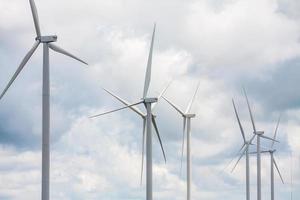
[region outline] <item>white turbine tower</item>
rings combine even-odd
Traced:
[[[87,63],[71,54],[59,47],[52,43],[57,41],[57,35],[46,36],[42,36],[41,34],[38,16],[37,10],[35,5],[34,0],[29,0],[30,5],[34,22],[36,34],[35,42],[33,46],[26,55],[11,79],[4,90],[0,96],[0,100],[4,96],[7,91],[24,67],[35,51],[41,42],[43,45],[43,78],[42,95],[43,93],[42,102],[42,200],[49,200],[49,193],[50,157],[50,95],[49,60],[49,48],[59,53],[63,54],[79,61],[87,65]]]
[[[190,149],[191,149],[190,145],[191,135],[191,119],[195,117],[197,115],[190,113],[191,108],[196,96],[200,83],[198,83],[197,87],[194,94],[187,107],[185,111],[181,110],[178,106],[171,102],[170,100],[163,96],[164,99],[178,112],[182,115],[183,119],[183,135],[182,146],[181,165],[181,169],[182,167],[183,157],[185,138],[185,133],[187,133],[187,200],[190,200],[191,198],[191,154]]]
[[[152,113],[153,105],[157,103],[158,99],[159,98],[151,98],[147,97],[149,87],[151,78],[151,73],[152,59],[153,49],[155,34],[156,25],[154,25],[149,54],[148,59],[146,72],[145,79],[143,95],[142,99],[138,102],[133,104],[130,104],[123,100],[121,101],[121,98],[118,98],[122,103],[126,105],[126,106],[121,108],[104,113],[97,115],[91,117],[95,117],[114,112],[118,111],[123,109],[130,108],[141,116],[144,116],[146,120],[142,123],[146,123],[146,127],[144,126],[146,129],[146,200],[152,200],[153,198],[152,183],[152,171],[153,173],[152,166],[152,123],[157,131],[157,128],[155,118]],[[146,115],[138,110],[135,106],[142,103],[143,103],[146,109]],[[157,132],[157,134],[160,140],[160,138],[159,133]],[[163,149],[161,141],[160,142],[161,148]]]

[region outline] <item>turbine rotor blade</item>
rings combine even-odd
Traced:
[[[199,81],[196,89],[192,98],[189,103],[187,108],[185,112],[187,114],[190,110],[194,101],[198,90],[200,85],[200,81]]]
[[[92,116],[88,117],[90,118],[93,118],[101,116],[115,112],[125,109],[129,108],[136,105],[143,103],[143,101],[141,101],[136,103],[123,107],[113,110],[99,114]]]
[[[107,89],[103,88],[102,89],[115,98],[122,103],[127,106],[131,104],[127,101],[116,95],[112,92]],[[131,110],[135,112],[142,117],[146,116],[145,115],[139,108],[132,106],[128,108],[132,109]]]
[[[181,160],[180,173],[182,173],[183,159],[184,150],[185,138],[186,123],[186,117],[183,117],[183,130],[182,141],[181,156]]]
[[[41,34],[40,28],[38,15],[36,6],[34,0],[29,0],[30,5],[31,9],[34,22],[35,30],[36,30],[36,34],[38,37],[42,35]]]
[[[165,97],[163,95],[162,98],[167,101],[168,105],[169,104],[183,116],[185,115],[183,111],[178,108],[180,107],[177,106]]]
[[[86,65],[87,65],[89,64],[79,58],[70,53],[58,46],[51,43],[49,43],[49,48],[53,49],[52,50],[67,56],[72,58]]]
[[[146,137],[145,136],[146,124],[146,120],[147,119],[143,118],[143,132],[142,141],[143,139],[142,144],[142,159],[141,170],[140,185],[142,185],[143,174],[144,158],[145,141]]]
[[[273,139],[275,140],[277,136],[277,133],[279,125],[281,119],[281,115],[280,115],[277,122],[275,130]],[[271,148],[273,148],[275,143],[275,141],[273,141],[271,145]]]
[[[260,137],[270,140],[274,142],[280,143],[279,142],[278,140],[273,140],[275,139],[262,135],[260,135]]]
[[[165,162],[166,164],[166,157],[162,142],[158,129],[155,118],[152,114],[152,122],[155,129],[155,131],[157,135],[160,145],[163,155]]]
[[[264,151],[260,151],[261,154],[270,153],[270,151],[266,151],[268,150]],[[248,153],[252,155],[257,154],[257,152],[255,151],[253,152]]]
[[[241,132],[244,142],[245,144],[246,142],[246,140],[244,131],[239,118],[235,104],[233,98],[232,101],[235,113],[239,126]]]
[[[238,164],[241,159],[244,155],[249,146],[249,144],[247,144],[244,149],[236,163],[231,171],[232,173],[234,171]]]
[[[249,112],[250,116],[253,129],[253,130],[256,135],[256,129],[253,116],[249,102],[245,88],[243,88],[244,94],[246,99]]]
[[[254,134],[250,140],[249,143],[250,144],[252,145],[252,143],[256,136],[256,134]]]
[[[154,24],[154,26],[151,42],[149,54],[148,59],[146,72],[145,79],[143,95],[144,100],[145,99],[147,95],[150,83],[151,77],[152,58],[153,50],[154,40],[155,36],[156,24]]]
[[[242,151],[246,144],[244,143],[237,153],[236,153],[235,157],[234,155],[233,157],[228,163],[227,165],[226,163],[226,165],[223,169],[222,171],[226,171],[224,170],[227,169],[229,165],[230,166],[234,159],[239,155],[240,155],[241,151]]]
[[[171,80],[163,90],[162,90],[157,99],[158,99],[158,101],[152,104],[152,109],[153,111],[156,106],[158,102],[162,97],[166,91],[169,87],[172,82]]]
[[[285,184],[282,176],[278,166],[275,160],[275,159],[274,157],[273,162],[276,168],[281,180],[283,184]]]
[[[3,91],[0,96],[0,101],[2,98],[5,94],[9,88],[15,80],[24,67],[35,51],[40,43],[39,41],[36,41],[33,46],[25,56],[21,62],[21,63],[11,79],[4,90]]]

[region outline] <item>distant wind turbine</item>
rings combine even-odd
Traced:
[[[240,149],[238,153],[239,153],[244,149],[244,152],[240,157],[232,170],[232,173],[238,164],[240,160],[244,155],[245,153],[246,157],[246,200],[250,200],[250,171],[249,154],[249,145],[251,145],[252,141],[253,139],[254,141],[254,137],[253,136],[250,140],[246,140],[246,136],[245,135],[244,130],[240,121],[240,120],[235,104],[234,100],[232,98],[232,101],[235,113],[242,136],[243,140],[243,144],[241,149]],[[243,148],[245,147],[245,149]]]
[[[155,35],[156,25],[154,25],[150,48],[147,65],[145,78],[143,96],[141,100],[133,104],[130,104],[126,102],[120,98],[119,99],[122,103],[126,105],[126,106],[121,108],[100,114],[92,116],[93,117],[91,118],[100,116],[120,110],[128,108],[132,109],[135,112],[142,116],[143,115],[145,115],[134,107],[135,106],[140,104],[144,104],[145,107],[147,112],[146,117],[146,121],[143,121],[143,124],[146,123],[146,127],[143,125],[146,129],[146,200],[151,200],[153,199],[152,178],[152,172],[153,174],[152,165],[152,124],[153,124],[159,138],[160,138],[160,136],[157,130],[156,121],[152,114],[153,104],[157,104],[158,98],[151,98],[147,97],[149,86],[150,86],[151,76],[152,58],[154,41]],[[160,142],[161,147],[163,150],[163,147],[161,141]]]
[[[191,154],[190,150],[191,128],[191,119],[195,117],[196,115],[190,113],[191,108],[196,96],[197,92],[199,88],[200,83],[199,82],[192,98],[189,103],[185,111],[181,110],[178,106],[171,102],[170,100],[163,96],[163,97],[176,111],[182,115],[183,119],[183,133],[182,146],[181,165],[181,170],[182,168],[183,157],[185,138],[185,133],[187,133],[187,200],[190,200],[191,198]]]
[[[49,48],[59,53],[63,54],[81,62],[87,65],[87,63],[80,59],[69,53],[63,49],[52,43],[57,41],[57,35],[46,36],[42,36],[41,34],[39,22],[38,15],[36,7],[34,0],[29,0],[33,18],[36,34],[35,42],[33,46],[25,56],[18,68],[0,96],[0,101],[15,80],[24,67],[35,51],[41,42],[43,45],[43,82],[42,95],[43,93],[42,102],[42,200],[49,200],[49,184],[50,180],[49,176],[50,172],[50,119],[50,91],[49,68]]]
[[[257,200],[261,200],[261,162],[261,138],[264,138],[273,141],[278,142],[278,141],[272,138],[268,137],[264,135],[264,131],[257,131],[256,128],[253,115],[246,92],[246,91],[243,87],[244,94],[246,99],[249,112],[251,120],[253,130],[253,134],[254,134],[252,138],[254,138],[256,135],[257,141],[257,145],[256,143],[257,148],[256,153],[257,151]],[[245,146],[248,148],[249,144]],[[244,150],[243,155],[244,153],[247,150]],[[253,139],[249,140],[252,142]]]
[[[274,176],[274,169],[275,167],[281,180],[284,185],[284,181],[280,171],[278,165],[274,156],[275,151],[276,153],[276,148],[275,150],[274,146],[277,135],[278,128],[280,120],[280,118],[279,116],[275,130],[272,143],[269,150],[263,151],[260,152],[263,153],[269,153],[270,157],[270,162],[271,160],[270,167],[271,175],[270,173],[271,181],[271,200],[273,200],[275,199]],[[254,152],[250,154],[255,154],[258,152]]]
[[[291,163],[290,168],[290,199],[293,200],[293,154],[291,151],[290,160]]]
[[[275,166],[278,173],[283,184],[284,184],[284,181],[280,171],[277,163],[274,157],[274,153],[276,150],[274,147],[275,142],[273,140],[269,152],[271,160],[271,200],[273,200],[275,199],[274,188],[274,166]],[[279,117],[275,130],[274,136],[273,139],[275,140],[277,136],[278,127],[280,122],[280,117]]]

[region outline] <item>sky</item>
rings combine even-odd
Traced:
[[[235,117],[231,99],[235,100],[247,138],[251,137],[253,133],[245,99],[242,92],[242,87],[246,88],[257,127],[272,138],[278,117],[282,115],[278,131],[275,157],[284,179],[284,186],[280,181],[278,174],[275,175],[276,199],[289,199],[292,193],[294,199],[300,199],[300,173],[299,169],[300,153],[300,95],[297,90],[300,73],[300,2],[296,0],[164,0],[116,0],[106,1],[58,0],[46,1],[36,0],[43,35],[58,34],[57,44],[88,62],[89,67],[52,51],[50,55],[51,105],[51,151],[50,198],[64,200],[90,199],[119,200],[145,199],[145,181],[140,185],[142,130],[142,119],[129,109],[91,120],[89,116],[120,107],[120,103],[104,91],[102,87],[109,89],[133,104],[142,97],[145,72],[153,24],[157,24],[149,96],[156,96],[169,81],[174,80],[164,95],[185,110],[199,81],[200,87],[191,111],[197,115],[192,121],[192,199],[216,200],[221,199],[239,200],[245,198],[245,160],[242,159],[235,171],[231,173],[234,162],[229,164],[242,144],[242,139]],[[41,191],[41,126],[42,74],[42,47],[39,48],[0,103],[0,199],[6,200],[25,199],[39,199]],[[155,110],[158,125],[166,152],[168,163],[164,163],[157,138],[153,137],[153,183],[154,199],[167,200],[183,200],[186,194],[185,167],[180,171],[182,132],[182,117],[164,101],[160,100]],[[0,90],[3,90],[24,56],[34,43],[35,32],[28,0],[0,0]],[[268,155],[262,155],[262,185],[263,199],[270,199],[270,159]],[[256,159],[251,156],[251,199],[256,199]],[[269,148],[271,143],[263,140],[263,146]]]

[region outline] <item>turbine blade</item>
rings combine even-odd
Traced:
[[[115,112],[117,112],[117,111],[132,107],[133,106],[143,103],[143,101],[141,101],[136,103],[123,107],[113,110],[99,114],[89,117],[89,118],[93,118],[101,116]]]
[[[231,172],[233,172],[237,166],[239,162],[244,155],[246,151],[249,146],[249,144],[247,144],[244,149],[236,163],[233,168]]]
[[[249,144],[250,143],[252,146],[252,141],[255,139],[256,135],[255,133],[250,140]]]
[[[157,135],[161,148],[165,162],[166,164],[166,157],[165,153],[161,139],[158,129],[155,118],[152,114],[152,122],[155,129],[155,131]]]
[[[192,98],[189,103],[187,108],[185,112],[187,114],[190,110],[194,101],[198,90],[200,85],[200,81],[199,81],[196,89]]]
[[[152,37],[150,48],[148,59],[146,72],[145,79],[143,95],[144,100],[146,98],[150,83],[151,77],[152,58],[153,50],[154,40],[155,36],[156,24],[154,24],[154,27]]]
[[[181,160],[180,173],[182,173],[183,161],[184,148],[185,140],[185,136],[186,122],[186,117],[183,117],[183,130],[182,141],[181,156]]]
[[[281,115],[280,115],[277,122],[275,130],[273,139],[276,140],[277,134],[278,129],[281,118]],[[275,143],[275,141],[272,141],[271,148],[273,148]]]
[[[275,139],[262,135],[260,135],[260,137],[270,140],[274,142],[280,143],[279,142],[278,140],[273,140]]]
[[[281,180],[283,184],[285,184],[282,176],[278,166],[275,160],[275,159],[274,157],[273,162],[276,168]]]
[[[145,141],[146,137],[145,136],[146,124],[146,120],[147,119],[143,118],[143,132],[142,141],[143,139],[142,144],[142,157],[141,172],[140,181],[140,185],[142,185],[143,174],[144,158]]]
[[[226,165],[223,169],[222,171],[226,171],[224,170],[227,169],[231,164],[236,157],[239,156],[242,150],[245,146],[247,144],[244,143],[237,153],[236,152],[236,156],[235,154],[232,159],[227,163],[229,164],[226,164]]]
[[[36,34],[38,37],[42,35],[41,34],[40,28],[38,15],[36,6],[34,0],[29,0],[30,5],[32,13],[34,24],[36,32]]]
[[[165,97],[163,95],[162,98],[167,101],[168,105],[169,104],[182,115],[184,116],[185,115],[183,111],[179,109],[179,107],[174,104],[169,100]]]
[[[244,131],[239,118],[235,104],[233,98],[232,101],[235,113],[239,126],[241,132],[244,142],[245,144],[246,142],[246,140]]]
[[[152,104],[152,112],[156,106],[158,102],[164,94],[169,87],[172,81],[170,81],[167,85],[161,92],[158,97],[158,101]]]
[[[107,89],[103,88],[102,89],[104,90],[109,94],[125,105],[127,106],[131,104],[127,101],[116,95],[112,92]],[[142,117],[146,116],[145,115],[141,110],[136,107],[132,106],[128,108],[132,109],[131,110],[135,112]]]
[[[15,80],[24,67],[35,51],[40,43],[39,41],[36,41],[33,46],[25,56],[22,61],[18,68],[9,82],[3,91],[0,96],[0,101],[2,98],[5,94],[9,88]]]
[[[253,130],[256,135],[256,129],[253,116],[249,102],[245,88],[243,88],[244,94],[246,99],[249,112],[250,116],[253,129]]]
[[[261,154],[270,153],[270,151],[266,151],[268,150],[264,151],[260,151]],[[251,152],[248,154],[257,154],[257,151],[253,151],[255,152]]]
[[[67,56],[72,58],[84,64],[88,65],[89,64],[79,58],[73,55],[60,47],[51,43],[49,43],[49,48],[53,49],[52,50]]]

